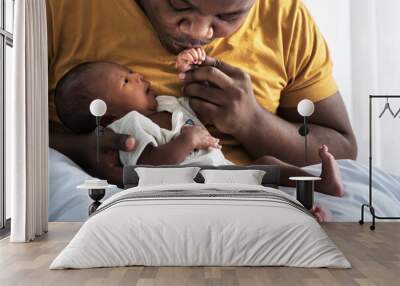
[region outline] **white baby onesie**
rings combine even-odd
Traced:
[[[120,159],[123,165],[136,165],[139,158],[147,145],[150,144],[155,147],[166,144],[180,134],[182,126],[190,120],[196,125],[203,125],[196,116],[193,110],[189,107],[188,99],[183,97],[179,98],[171,96],[157,96],[156,99],[158,103],[157,111],[160,112],[166,111],[172,114],[172,130],[168,130],[160,127],[150,119],[136,111],[131,112],[108,126],[110,128],[117,133],[131,135],[136,139],[136,146],[134,152],[128,152],[120,151]],[[207,150],[198,150],[191,153],[181,164],[215,165],[232,165],[232,163],[226,159],[220,149],[210,148]]]

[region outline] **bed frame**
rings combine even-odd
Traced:
[[[262,165],[240,166],[233,165],[215,166],[197,166],[203,169],[208,169],[231,170],[262,170],[267,171],[263,178],[262,183],[263,186],[270,187],[278,189],[280,178],[280,171],[279,166],[273,165]],[[135,170],[137,167],[160,168],[181,168],[195,165],[182,165],[174,166],[176,165],[160,166],[136,165],[133,166],[125,166],[123,170],[123,184],[125,189],[126,189],[138,186],[139,179],[138,175]],[[204,179],[200,173],[193,179],[198,183],[204,183]]]
[[[270,187],[278,189],[279,187],[280,175],[280,171],[279,166],[273,165],[263,165],[241,166],[230,165],[218,166],[211,166],[206,165],[202,166],[196,166],[202,169],[236,170],[250,170],[254,169],[267,171],[262,180],[262,186]],[[132,166],[125,166],[123,170],[123,183],[124,189],[126,189],[138,186],[139,178],[137,172],[134,170],[138,167],[157,168],[182,168],[196,165],[177,165],[160,166],[138,165],[134,165]],[[101,200],[104,196],[106,191],[105,189],[100,189],[96,190],[89,190],[89,196],[93,201],[88,210],[89,216],[96,211],[101,204]],[[200,173],[193,179],[198,183],[204,183],[204,179]]]

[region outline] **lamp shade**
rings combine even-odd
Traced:
[[[99,99],[96,99],[92,101],[90,105],[90,111],[92,115],[96,117],[100,117],[104,115],[105,114],[107,110],[107,106],[105,102],[103,100]]]
[[[311,116],[314,112],[314,104],[311,100],[305,99],[301,101],[300,101],[297,107],[298,112],[301,116],[306,117]]]

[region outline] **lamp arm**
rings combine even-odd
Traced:
[[[308,165],[308,157],[307,140],[308,129],[307,122],[307,118],[305,115],[304,120],[304,125],[305,133],[304,131],[305,135],[304,134],[305,141],[305,165]]]
[[[96,152],[97,164],[99,164],[100,160],[100,138],[102,131],[101,133],[101,128],[100,121],[101,123],[101,118],[100,116],[96,116],[96,148]]]

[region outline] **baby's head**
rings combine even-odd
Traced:
[[[89,107],[91,102],[95,99],[101,99],[107,103],[107,112],[101,121],[105,126],[122,117],[130,111],[137,111],[146,116],[157,111],[156,93],[150,87],[150,83],[139,74],[131,71],[125,67],[109,62],[89,62],[77,66],[70,71],[58,82],[55,93],[55,104],[58,115],[63,124],[74,132],[79,133],[86,133],[92,131],[96,126],[94,116],[90,114]]]

